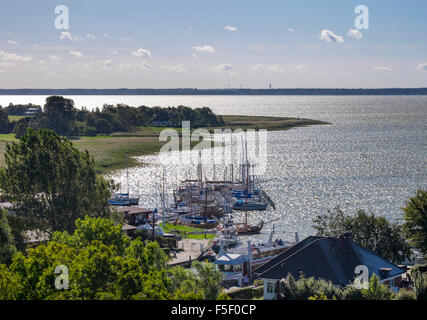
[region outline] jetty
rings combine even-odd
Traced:
[[[197,261],[202,256],[205,251],[209,250],[211,244],[210,240],[206,239],[183,239],[178,241],[178,251],[172,252],[172,259],[167,263],[171,266],[178,266],[189,267],[193,261]]]

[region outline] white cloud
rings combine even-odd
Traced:
[[[233,65],[231,64],[225,63],[216,66],[211,70],[214,72],[224,74],[224,73],[232,75],[236,75],[235,74],[233,71]]]
[[[262,64],[255,64],[257,65],[253,65],[251,68],[252,70],[259,71],[265,71],[265,66]]]
[[[17,45],[20,44],[16,41],[12,40],[8,40],[8,43],[13,45]]]
[[[239,30],[238,29],[237,27],[227,26],[223,28],[226,30],[231,32],[235,32]]]
[[[72,34],[69,32],[61,32],[59,39],[62,40],[63,40],[67,39],[72,41],[73,40],[77,40],[77,37]]]
[[[283,72],[285,69],[285,67],[277,64],[266,65],[262,64],[257,64],[252,66],[252,70],[258,71],[269,72]]]
[[[135,51],[131,52],[132,54],[133,55],[139,57],[146,57],[151,58],[152,56],[151,52],[148,50],[141,48]]]
[[[178,64],[176,65],[164,65],[163,68],[170,71],[181,73],[187,72],[188,71],[184,68],[183,64]]]
[[[56,55],[55,55],[51,55],[50,54],[49,59],[53,61],[58,61],[62,59],[58,56]]]
[[[106,60],[103,62],[104,67],[110,67],[114,66],[114,61],[110,59]]]
[[[288,32],[293,32],[295,30],[292,28],[288,28],[288,30],[287,28]]]
[[[319,39],[324,40],[327,42],[334,42],[343,43],[344,41],[342,37],[335,34],[332,31],[325,29],[323,30],[322,30],[320,35],[319,38]]]
[[[197,46],[193,47],[196,52],[209,53],[213,53],[211,54],[215,53],[215,51],[213,47],[209,45],[205,45],[203,46]]]
[[[359,40],[363,38],[363,34],[358,30],[354,29],[350,29],[347,34],[347,37],[352,37],[358,40]]]
[[[30,61],[31,59],[31,57],[27,56],[21,56],[14,53],[9,53],[2,50],[0,50],[0,58],[2,58],[4,60],[21,61]]]
[[[309,70],[311,69],[309,65],[301,64],[292,64],[291,67],[292,68],[295,70]]]
[[[84,54],[82,52],[78,51],[69,51],[69,55],[70,54],[76,57],[77,58],[83,58],[84,56]]]
[[[13,62],[0,62],[0,67],[14,67],[15,65],[15,63]]]
[[[153,68],[152,65],[146,62],[142,62],[139,66],[142,70],[151,70]]]
[[[267,65],[261,64],[257,64],[252,66],[252,70],[258,71],[273,72],[283,72],[287,70],[287,69],[291,69],[299,71],[311,70],[310,66],[304,64],[300,64],[284,65],[275,64]]]
[[[122,63],[120,63],[118,67],[119,67],[119,69],[126,71],[128,71],[135,70],[135,66],[130,64]]]
[[[392,68],[385,66],[375,66],[374,65],[373,70],[377,71],[386,72],[392,72],[393,70]]]
[[[86,34],[86,37],[93,40],[96,39],[96,36],[91,34]]]
[[[422,70],[427,71],[427,62],[423,62],[425,63],[421,63],[415,68],[418,70]]]

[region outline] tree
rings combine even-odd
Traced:
[[[30,230],[40,230],[51,234],[55,231],[74,231],[74,220],[85,215],[107,217],[110,211],[108,203],[112,183],[96,176],[94,160],[87,152],[81,152],[74,148],[71,142],[58,136],[55,132],[48,130],[38,130],[28,129],[26,134],[20,138],[20,142],[7,145],[5,156],[6,168],[0,168],[0,187],[8,200],[14,203],[14,213],[25,221],[26,228]]]
[[[410,253],[410,248],[406,242],[402,231],[402,227],[396,223],[391,223],[383,217],[377,217],[372,214],[366,214],[363,210],[359,210],[355,215],[345,215],[343,211],[336,207],[334,211],[329,211],[325,214],[317,216],[313,221],[314,223],[313,228],[317,230],[316,235],[321,236],[335,236],[346,232],[350,232],[354,241],[360,245],[372,251],[378,255],[395,263],[399,263],[409,257]]]
[[[388,287],[381,284],[380,285],[379,279],[377,275],[373,274],[370,279],[369,282],[369,287],[366,289],[361,289],[363,298],[366,300],[388,300],[393,299],[395,295],[393,291]]]
[[[19,121],[15,126],[14,131],[15,134],[15,138],[18,139],[25,134],[26,130],[27,130],[27,126],[26,122],[22,121]]]
[[[16,253],[16,249],[14,241],[8,221],[6,212],[0,208],[0,264],[7,264],[11,261],[12,257]]]
[[[95,121],[95,127],[97,132],[100,133],[106,133],[108,134],[114,131],[112,126],[106,119],[100,118]]]
[[[225,295],[221,295],[221,283],[223,276],[221,272],[215,268],[215,266],[211,263],[199,262],[197,261],[192,264],[192,269],[186,269],[179,267],[172,268],[169,272],[171,279],[171,291],[175,293],[174,299],[200,299],[215,300],[219,298],[223,299]]]
[[[8,115],[2,107],[0,105],[0,133],[9,133],[10,127],[10,123],[8,117]]]
[[[285,281],[280,282],[280,288],[281,294],[279,295],[279,299],[288,300],[307,300],[311,297],[315,296],[322,297],[322,296],[329,300],[338,299],[342,299],[342,289],[332,284],[332,282],[321,279],[315,279],[314,277],[306,278],[302,273],[297,281],[290,273],[285,279]]]
[[[405,222],[403,226],[405,232],[412,245],[419,249],[425,255],[427,255],[427,191],[419,189],[421,190],[417,190],[415,196],[411,197],[403,209],[404,213],[404,218]]]
[[[73,235],[66,232],[55,232],[51,240],[47,243],[28,250],[27,256],[19,252],[14,255],[12,262],[9,266],[0,265],[0,299],[169,299],[174,294],[170,292],[171,281],[168,277],[165,270],[168,258],[156,243],[148,242],[144,243],[139,239],[131,241],[127,236],[121,233],[121,225],[116,225],[109,219],[87,217],[78,220]],[[57,276],[54,271],[58,265],[66,266],[68,270],[68,290],[57,290],[54,284]]]
[[[47,117],[47,128],[53,130],[60,135],[68,135],[72,133],[75,123],[75,113],[74,104],[73,100],[69,99],[59,96],[51,96],[46,99],[46,103],[44,107],[44,116]]]

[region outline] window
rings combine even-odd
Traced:
[[[267,282],[267,293],[273,293],[273,283],[269,282]]]

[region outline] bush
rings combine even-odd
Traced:
[[[400,289],[398,293],[395,297],[394,300],[417,300],[416,294],[414,290],[410,290],[402,288],[403,289]]]
[[[417,300],[427,300],[427,273],[423,273],[418,271],[417,273],[416,271],[413,277],[414,279],[415,292]]]
[[[332,284],[332,282],[321,279],[319,280],[314,279],[314,277],[309,278],[305,278],[303,274],[301,274],[300,279],[296,280],[290,273],[285,280],[281,283],[281,287],[282,293],[281,299],[288,300],[306,300],[310,298],[315,296],[322,297],[324,296],[328,299],[340,299],[342,296],[342,289]]]
[[[369,284],[369,288],[367,289],[362,289],[362,294],[364,299],[369,300],[389,300],[393,298],[394,298],[395,293],[390,288],[380,284],[378,276],[377,277],[374,273],[370,279]]]

